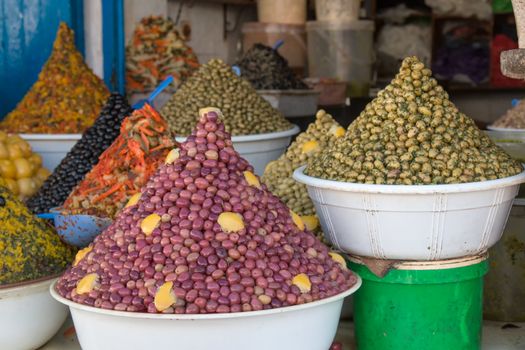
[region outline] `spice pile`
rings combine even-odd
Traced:
[[[124,97],[117,93],[113,93],[104,106],[99,116],[93,125],[85,131],[81,139],[77,142],[44,183],[41,188],[27,203],[28,207],[35,213],[46,213],[52,208],[62,205],[72,190],[77,185],[99,160],[99,157],[104,150],[108,148],[120,133],[120,127],[123,119],[131,114],[132,110]]]
[[[231,139],[222,124],[218,122],[219,110],[209,107],[202,111],[196,130],[181,146],[176,157],[171,157],[142,190],[138,202],[121,211],[115,222],[90,245],[78,254],[74,266],[63,275],[56,287],[59,294],[78,303],[105,309],[122,311],[177,314],[222,313],[263,310],[311,302],[341,293],[356,283],[356,277],[347,269],[342,256],[332,252],[305,229],[303,222],[260,183],[251,166],[233,149]]]
[[[0,286],[56,275],[64,271],[73,259],[74,255],[73,249],[63,243],[55,232],[42,220],[34,216],[5,186],[5,182],[0,179],[0,220],[2,224],[0,228]]]
[[[0,129],[13,133],[48,133],[52,134],[81,133],[95,121],[104,102],[109,97],[109,92],[102,80],[93,73],[83,60],[82,55],[75,49],[73,32],[65,23],[61,23],[53,46],[52,53],[42,69],[36,82],[13,111],[9,113],[0,124]]]
[[[297,78],[297,77],[288,65],[287,60],[272,48],[259,43],[257,43],[244,54],[239,61],[235,63],[241,70],[241,75],[251,83],[256,90],[269,90],[308,89],[307,85]]]
[[[517,105],[510,109],[502,116],[495,121],[492,126],[500,128],[523,129],[525,129],[525,104],[521,100]]]
[[[331,145],[338,138],[342,137],[345,131],[332,117],[323,110],[317,112],[315,122],[310,124],[305,132],[299,134],[296,139],[279,159],[271,162],[266,166],[262,180],[268,186],[268,190],[278,197],[290,208],[295,212],[300,215],[308,229],[321,234],[318,229],[318,220],[315,214],[315,208],[308,194],[306,185],[299,183],[293,179],[293,174],[294,170],[308,163],[309,159],[318,154]]]
[[[126,48],[126,85],[128,93],[141,93],[154,90],[160,82],[170,75],[174,77],[174,83],[167,87],[165,91],[173,92],[199,66],[198,60],[192,49],[185,43],[186,39],[175,29],[175,25],[170,19],[159,16],[150,16],[142,19],[135,29],[132,39]]]
[[[225,115],[224,123],[227,131],[233,135],[246,135],[267,133],[291,129],[292,125],[275,109],[257,93],[248,81],[237,76],[230,67],[220,60],[214,59],[201,67],[186,81],[161,110],[161,114],[166,118],[172,130],[182,136],[190,135],[198,120],[198,111],[201,106],[211,105],[222,110]]]
[[[378,95],[349,127],[343,138],[337,140],[330,148],[313,158],[305,170],[307,175],[326,179],[356,183],[413,185],[462,183],[483,181],[507,177],[518,174],[523,170],[521,164],[513,159],[491,141],[487,135],[476,127],[474,121],[463,114],[450,102],[448,95],[432,76],[430,71],[415,57],[408,57],[403,62],[399,72],[389,85],[383,90]]]
[[[122,208],[131,196],[136,194],[163,161],[168,153],[175,145],[166,123],[162,118],[150,105],[146,104],[143,108],[136,110],[122,122],[120,134],[114,142],[101,155],[98,163],[87,173],[85,177],[70,194],[62,206],[65,212],[76,214],[81,213],[113,218],[118,210]]]
[[[19,136],[15,134],[8,135],[0,130],[0,178],[5,182],[5,186],[22,200],[24,201],[34,194],[38,190],[49,175],[49,171],[42,167],[42,160],[39,154],[33,153],[29,144]]]

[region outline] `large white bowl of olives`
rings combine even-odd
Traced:
[[[294,171],[294,178],[307,186],[308,192],[314,204],[324,233],[334,247],[347,253],[381,259],[420,260],[440,260],[480,254],[495,244],[501,237],[514,199],[518,193],[519,185],[525,181],[525,171],[517,175],[494,180],[457,184],[429,185],[384,185],[352,183],[322,179],[305,175],[304,166]]]

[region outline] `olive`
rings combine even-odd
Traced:
[[[521,164],[493,143],[487,135],[476,127],[475,122],[459,111],[450,101],[448,95],[432,76],[430,71],[415,57],[407,57],[402,63],[400,71],[387,87],[378,93],[377,97],[368,104],[358,117],[348,128],[344,137],[337,140],[325,151],[314,156],[305,171],[307,175],[332,180],[357,183],[409,185],[442,184],[477,182],[513,176],[523,171]]]
[[[277,50],[259,43],[252,46],[235,64],[241,69],[241,76],[249,81],[256,90],[268,90],[307,89],[308,87],[297,77],[289,66],[287,60],[279,54]]]
[[[112,93],[106,102],[94,124],[84,132],[81,139],[77,142],[51,174],[46,180],[38,192],[28,200],[27,205],[34,213],[41,213],[48,212],[51,208],[61,206],[71,191],[84,177],[98,161],[99,157],[106,148],[108,148],[120,133],[120,125],[124,118],[131,114],[132,110],[124,97],[117,93]]]

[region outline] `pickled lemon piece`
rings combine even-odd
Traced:
[[[305,225],[301,218],[301,217],[291,210],[290,209],[290,214],[292,219],[295,224],[300,230],[304,230],[305,229]]]
[[[329,132],[337,138],[344,136],[345,132],[345,129],[342,127],[337,125],[333,125],[330,129]]]
[[[141,196],[141,193],[139,192],[130,197],[130,198],[125,206],[125,208],[127,208],[133,206],[137,204]]]
[[[330,252],[327,254],[329,254],[333,261],[334,261],[340,264],[343,269],[347,269],[346,261],[345,260],[340,254],[334,252]]]
[[[153,232],[155,228],[157,228],[160,222],[161,218],[159,215],[154,213],[149,215],[143,219],[140,225],[141,229],[144,233],[145,235],[149,235]]]
[[[88,253],[92,251],[92,246],[88,246],[88,247],[82,249],[78,251],[75,257],[73,264],[73,266],[76,266]]]
[[[180,157],[180,152],[178,148],[175,148],[171,150],[166,157],[165,162],[165,164],[171,164]]]
[[[312,231],[318,227],[319,225],[319,220],[316,215],[307,215],[305,216],[300,216],[300,218],[308,230]]]
[[[83,294],[88,293],[94,289],[97,283],[98,279],[98,274],[94,273],[92,273],[85,275],[78,283],[76,289],[76,293],[79,294]]]
[[[314,140],[310,140],[312,141],[305,142],[302,146],[302,152],[305,153],[309,153],[318,148],[319,146],[318,142]]]
[[[221,228],[224,232],[229,233],[237,232],[245,228],[244,222],[242,217],[240,214],[233,212],[222,212],[218,218],[218,222]]]
[[[300,289],[301,293],[308,293],[311,289],[311,283],[308,276],[306,274],[302,273],[297,275],[292,279],[292,284],[297,286]]]
[[[167,309],[173,305],[177,300],[173,290],[172,291],[173,282],[166,282],[161,286],[160,286],[155,294],[154,300],[154,304],[157,310],[161,312]]]
[[[245,179],[249,185],[255,187],[259,189],[261,189],[261,186],[259,181],[257,177],[250,171],[244,171],[243,173]]]

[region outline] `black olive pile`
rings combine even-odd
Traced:
[[[124,118],[131,114],[132,110],[125,98],[117,93],[112,93],[92,127],[86,130],[83,135],[44,183],[39,191],[27,201],[27,205],[34,213],[44,213],[49,211],[49,209],[62,205],[65,200],[74,187],[79,183],[98,161],[98,159],[104,150],[110,146],[120,133],[120,125]]]
[[[248,50],[236,64],[240,68],[242,77],[250,81],[255,89],[260,90],[276,90],[299,89],[307,89],[308,87],[299,79],[296,76],[289,66],[287,60],[272,48],[261,44],[256,44]]]

